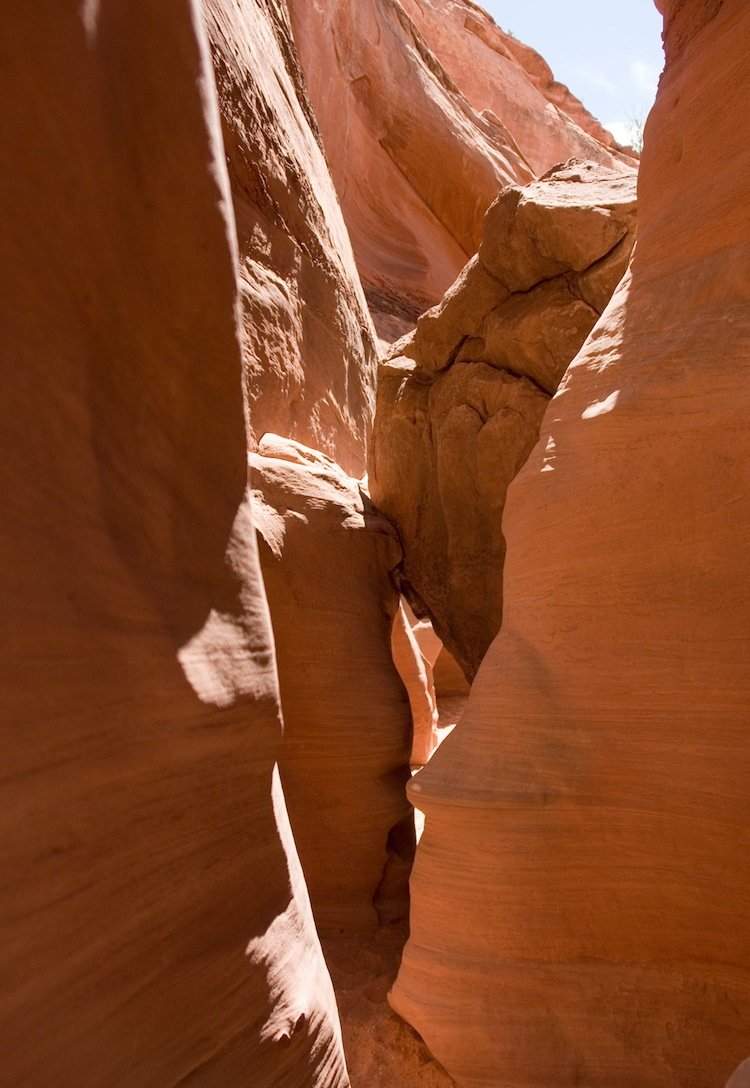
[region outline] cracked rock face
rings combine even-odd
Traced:
[[[437,633],[471,679],[501,624],[504,541],[501,524],[506,492],[535,444],[544,413],[566,369],[591,330],[626,269],[634,242],[637,176],[633,170],[572,161],[534,184],[504,189],[487,213],[480,247],[439,305],[421,317],[414,332],[394,345],[391,356],[380,367],[370,484],[374,501],[398,527],[404,550],[402,569],[403,589],[419,612],[430,614]]]

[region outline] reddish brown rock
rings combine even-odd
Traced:
[[[538,54],[503,34],[479,7],[461,0],[290,0],[295,37],[367,297],[380,335],[389,341],[409,330],[423,311],[438,301],[480,242],[483,215],[503,185],[527,181],[572,157],[584,158],[612,167],[626,157],[568,90],[556,82]]]
[[[374,334],[351,251],[351,247],[304,87],[290,30],[286,4],[254,0],[203,0],[217,81],[226,154],[237,223],[243,320],[245,385],[250,407],[251,440],[255,443],[266,430],[282,433],[327,452],[352,473],[362,474],[374,404],[375,364]]]
[[[392,1000],[462,1087],[584,1085],[588,1088],[711,1088],[722,1085],[747,1053],[750,1024],[750,877],[744,853],[750,809],[747,709],[750,704],[750,602],[747,543],[750,532],[748,397],[750,366],[750,164],[744,108],[750,86],[750,8],[741,0],[711,4],[688,0],[671,6],[666,26],[667,68],[647,127],[639,194],[639,239],[630,271],[551,403],[537,447],[512,488],[505,516],[508,551],[505,622],[473,686],[462,723],[413,782],[412,797],[427,814],[413,879],[411,935]]]
[[[531,180],[532,172],[498,119],[477,113],[451,80],[399,0],[289,0],[296,41],[366,293],[380,335],[389,341],[412,327],[418,315],[438,300],[479,243],[483,215],[501,187],[509,182]]]
[[[634,163],[634,155],[621,147],[566,86],[556,81],[548,64],[537,52],[510,34],[503,31],[482,8],[471,0],[400,0],[452,80],[475,109],[499,119],[537,176],[571,157],[584,158],[612,168],[620,161]]]
[[[197,8],[189,2],[79,3],[57,0],[7,10],[0,88],[3,129],[0,160],[3,343],[8,363],[2,401],[4,530],[2,548],[3,650],[0,677],[5,702],[2,800],[3,882],[0,923],[3,940],[2,1080],[34,1088],[56,1083],[158,1088],[178,1084],[347,1086],[331,984],[324,965],[274,766],[281,740],[273,649],[247,497],[233,224],[210,63]]]
[[[735,1072],[727,1084],[727,1088],[748,1088],[750,1085],[750,1059],[741,1065]]]
[[[397,525],[404,548],[402,586],[421,611],[427,609],[437,633],[471,680],[501,624],[504,544],[501,526],[506,491],[536,442],[542,418],[566,368],[583,343],[626,268],[634,240],[636,174],[629,168],[612,169],[573,161],[532,185],[505,189],[488,211],[481,246],[439,306],[422,315],[413,334],[395,344],[391,358],[381,365],[370,481],[375,504]]]
[[[400,603],[390,575],[401,555],[394,529],[372,506],[359,484],[323,454],[277,436],[265,435],[250,462],[263,571],[273,617],[285,727],[281,769],[292,825],[322,937],[374,928],[378,922],[405,916],[409,908],[407,883],[413,849],[413,818],[403,790],[410,774],[411,721],[407,694],[390,655],[391,628]]]

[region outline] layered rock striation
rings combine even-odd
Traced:
[[[5,445],[0,468],[6,520],[2,542],[3,650],[0,677],[5,702],[2,799],[2,1080],[37,1088],[51,1083],[151,1088],[180,1084],[347,1088],[340,1029],[275,766],[281,734],[274,654],[247,493],[234,230],[210,61],[198,7],[189,1],[79,4],[58,0],[6,11],[0,93],[3,124],[0,164],[3,344],[9,360],[0,411]]]
[[[391,629],[400,605],[391,574],[401,556],[394,528],[373,507],[360,485],[325,455],[278,436],[266,435],[250,461],[262,569],[273,617],[285,727],[280,766],[291,819],[319,928],[323,937],[367,930],[408,915],[408,879],[414,847],[413,816],[406,797],[412,729],[409,700],[391,656]]]
[[[685,1],[664,5],[667,66],[647,129],[639,193],[639,239],[629,272],[548,408],[538,445],[511,489],[504,520],[508,551],[504,624],[475,681],[462,723],[413,782],[412,798],[428,815],[412,881],[411,935],[392,1000],[462,1087],[584,1085],[590,1088],[708,1088],[725,1083],[747,1052],[750,1017],[750,884],[743,848],[750,811],[747,709],[750,700],[750,608],[746,547],[750,525],[747,412],[750,347],[750,155],[744,135],[750,10],[742,0]]]
[[[627,158],[562,85],[556,83],[540,56],[501,32],[479,8],[462,0],[375,0],[366,4],[343,0],[290,0],[295,37],[370,308],[382,339],[391,341],[412,328],[418,316],[439,300],[480,242],[484,214],[502,186],[525,182],[576,155],[610,167]]]
[[[635,236],[636,174],[629,167],[609,168],[573,161],[526,187],[507,187],[488,211],[479,253],[468,263],[439,306],[422,315],[413,334],[397,342],[380,369],[370,482],[374,501],[397,526],[405,552],[401,570],[402,587],[420,613],[428,612],[437,633],[471,679],[500,627],[505,543],[501,527],[506,491],[534,446],[545,411],[565,371],[596,322],[627,267]]]
[[[617,144],[613,136],[590,113],[568,87],[556,80],[547,62],[532,48],[499,27],[491,16],[472,0],[400,0],[403,6],[452,80],[477,112],[500,121],[536,175],[541,175],[557,164],[575,156],[609,167],[637,161],[634,152]]]

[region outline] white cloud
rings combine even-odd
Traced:
[[[629,146],[633,140],[633,129],[632,122],[621,120],[612,120],[605,122],[604,126],[614,137],[618,143],[625,146]]]
[[[641,60],[633,60],[630,65],[630,73],[633,84],[640,93],[651,100],[655,99],[660,74],[656,67],[652,64]]]

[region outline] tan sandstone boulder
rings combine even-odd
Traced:
[[[265,430],[284,434],[328,452],[349,472],[362,474],[373,411],[376,358],[372,328],[346,230],[300,70],[288,20],[286,1],[271,5],[253,0],[202,0],[216,75],[228,169],[236,217],[240,264],[245,385],[250,407],[251,440],[254,445]]]
[[[421,316],[414,333],[394,345],[391,358],[381,365],[370,481],[374,501],[397,526],[403,543],[402,587],[420,610],[427,610],[438,634],[471,680],[501,624],[504,542],[501,525],[506,490],[534,446],[545,411],[568,364],[580,348],[625,271],[634,240],[636,175],[630,167],[609,168],[572,161],[532,185],[504,189],[487,213],[481,247],[438,306]]]
[[[57,0],[7,9],[0,86],[3,138],[0,147],[3,387],[2,655],[3,731],[0,1050],[4,1084],[42,1088],[54,1083],[102,1088],[159,1088],[180,1084],[344,1088],[347,1082],[331,985],[321,954],[275,768],[281,737],[274,655],[247,494],[234,232],[214,88],[199,9],[192,3]]]
[[[746,860],[749,823],[750,588],[747,541],[750,535],[750,154],[745,106],[750,85],[750,9],[744,0],[683,0],[666,11],[667,68],[647,128],[639,195],[639,239],[629,273],[550,404],[537,447],[511,490],[505,517],[508,550],[505,620],[473,686],[463,722],[414,781],[411,795],[428,817],[412,881],[411,937],[392,1000],[462,1087],[709,1088],[723,1084],[747,1053],[750,1030],[750,872]]]
[[[285,726],[281,771],[295,837],[308,884],[316,920],[323,937],[370,928],[408,913],[408,877],[413,851],[413,818],[403,790],[410,774],[411,718],[407,693],[391,658],[391,629],[400,601],[390,575],[401,554],[393,527],[373,507],[360,485],[325,455],[275,435],[265,435],[250,462],[262,567],[273,619]]]

